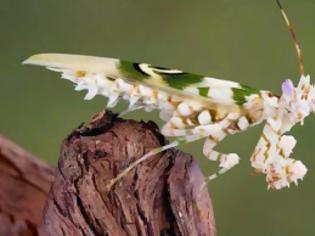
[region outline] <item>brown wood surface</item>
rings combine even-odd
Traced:
[[[51,184],[54,178],[53,176],[54,168],[44,163],[0,134],[0,236],[30,236],[42,234],[39,226],[42,221],[42,216],[43,210]]]
[[[196,235],[215,236],[214,216],[211,202],[206,188],[200,191],[201,186],[204,180],[196,161],[189,155],[173,149],[157,155],[141,164],[115,185],[110,192],[106,187],[109,181],[132,162],[153,148],[163,145],[166,140],[159,134],[157,126],[152,122],[147,123],[121,119],[111,112],[100,112],[89,122],[75,130],[63,141],[60,158],[55,172],[54,181],[52,185],[52,168],[41,162],[2,137],[0,143],[0,235],[14,235],[80,236],[107,235],[111,236],[164,235],[192,236]],[[42,209],[51,185],[50,190],[42,218]],[[39,225],[43,218],[43,225]]]

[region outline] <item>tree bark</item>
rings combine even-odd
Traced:
[[[204,180],[197,164],[190,155],[174,150],[170,150],[154,156],[134,169],[109,191],[106,187],[110,180],[131,163],[142,156],[153,148],[163,145],[166,140],[159,134],[157,126],[152,122],[147,123],[121,119],[109,112],[100,112],[90,122],[77,129],[63,142],[61,154],[53,185],[49,195],[44,217],[44,225],[48,235],[74,235],[78,236],[89,235],[132,236],[141,235],[176,235],[185,236],[200,235],[211,236],[215,235],[214,219],[211,202],[206,188],[199,190]]]
[[[165,140],[158,131],[157,126],[152,122],[147,123],[121,119],[111,112],[100,112],[95,115],[91,121],[73,131],[62,143],[61,155],[53,177],[53,168],[43,163],[0,135],[0,236],[34,235],[49,236],[80,236],[107,235],[111,236],[162,235],[195,236],[199,235],[210,236],[215,236],[215,226],[212,205],[206,188],[199,190],[204,180],[197,163],[190,155],[172,149],[161,154],[157,154],[135,168],[109,191],[106,187],[110,180],[137,159],[152,149],[165,144]],[[46,208],[42,209],[46,201]]]
[[[47,165],[0,134],[0,236],[28,236],[43,235],[43,232],[40,227],[42,220],[42,216],[43,210],[51,184],[54,178],[53,175],[54,168]]]

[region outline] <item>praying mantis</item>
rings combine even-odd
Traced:
[[[78,55],[48,53],[33,55],[22,63],[42,66],[62,74],[62,78],[74,82],[76,91],[87,90],[85,99],[89,100],[98,95],[104,96],[108,98],[107,108],[112,108],[121,100],[127,101],[130,105],[122,114],[140,109],[147,111],[159,110],[161,119],[165,123],[161,128],[161,133],[165,136],[175,138],[169,144],[152,150],[131,164],[113,179],[109,180],[108,184],[109,190],[130,171],[139,164],[152,156],[168,149],[199,140],[204,140],[203,153],[208,160],[218,162],[220,168],[218,172],[209,176],[207,180],[212,180],[231,169],[240,162],[240,157],[235,153],[220,153],[215,150],[216,145],[221,142],[226,136],[245,131],[249,128],[265,122],[261,137],[250,159],[251,165],[257,172],[265,174],[268,188],[279,189],[286,187],[293,183],[297,184],[307,173],[307,169],[301,161],[290,158],[292,151],[296,144],[296,139],[292,136],[287,134],[296,123],[302,123],[306,117],[315,111],[315,87],[310,81],[310,76],[305,74],[302,51],[290,22],[279,0],[276,0],[291,35],[296,49],[300,70],[301,77],[296,88],[291,80],[285,80],[282,84],[282,95],[276,95],[269,91],[256,89],[239,83],[185,72],[180,70],[153,66],[146,63],[136,63],[118,59]]]

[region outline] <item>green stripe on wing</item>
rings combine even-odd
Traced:
[[[239,105],[243,105],[246,101],[246,97],[251,95],[254,94],[258,94],[259,92],[260,91],[256,89],[242,84],[240,88],[234,88],[232,89],[233,93],[233,98],[235,102]]]
[[[133,63],[128,61],[122,60],[121,60],[118,68],[125,77],[126,75],[126,78],[135,80],[142,81],[146,79],[149,79],[150,76],[146,73],[139,67],[139,63]]]
[[[209,87],[200,87],[199,89],[198,87],[199,95],[204,97],[208,97]]]
[[[119,69],[123,75],[130,79],[141,81],[148,79],[152,79],[160,78],[167,85],[172,88],[177,89],[183,89],[189,86],[202,82],[204,76],[199,75],[166,68],[162,67],[156,67],[148,64],[140,63],[135,63],[123,60],[120,61]]]
[[[188,73],[187,73],[183,72],[185,73],[171,74],[163,74],[161,75],[163,79],[170,87],[178,89],[183,89],[189,86],[200,83],[203,80],[204,76]]]

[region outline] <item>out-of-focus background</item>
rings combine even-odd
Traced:
[[[84,94],[75,92],[71,83],[59,79],[59,75],[38,67],[22,66],[21,62],[34,53],[52,52],[71,53],[113,57],[154,64],[236,81],[259,88],[279,92],[281,83],[286,78],[298,79],[299,73],[293,44],[274,0],[265,1],[257,0],[219,0],[197,1],[176,0],[168,1],[130,0],[58,0],[51,1],[35,0],[20,1],[15,0],[0,0],[0,132],[4,134],[50,163],[56,163],[58,158],[60,143],[65,136],[82,122],[90,118],[95,112],[103,109],[106,101],[102,96],[87,102],[83,100]],[[209,184],[215,210],[218,234],[222,236],[236,235],[275,236],[315,235],[315,171],[314,144],[315,116],[306,120],[304,127],[295,127],[292,132],[299,141],[294,153],[294,158],[301,159],[308,166],[309,172],[304,180],[299,186],[279,191],[267,191],[266,184],[262,176],[252,176],[253,169],[249,166],[249,158],[260,135],[262,126],[253,128],[244,133],[227,138],[217,149],[226,152],[238,152],[242,158],[241,164],[225,175]],[[283,0],[283,4],[293,23],[304,53],[307,72],[315,76],[315,2],[311,0]],[[201,148],[203,143],[187,145],[183,150],[192,153],[199,161],[205,175],[209,175],[217,169],[216,164],[208,161],[202,157]],[[126,117],[147,120],[152,119],[156,120],[157,114],[140,112]],[[114,110],[120,111],[121,106]]]

